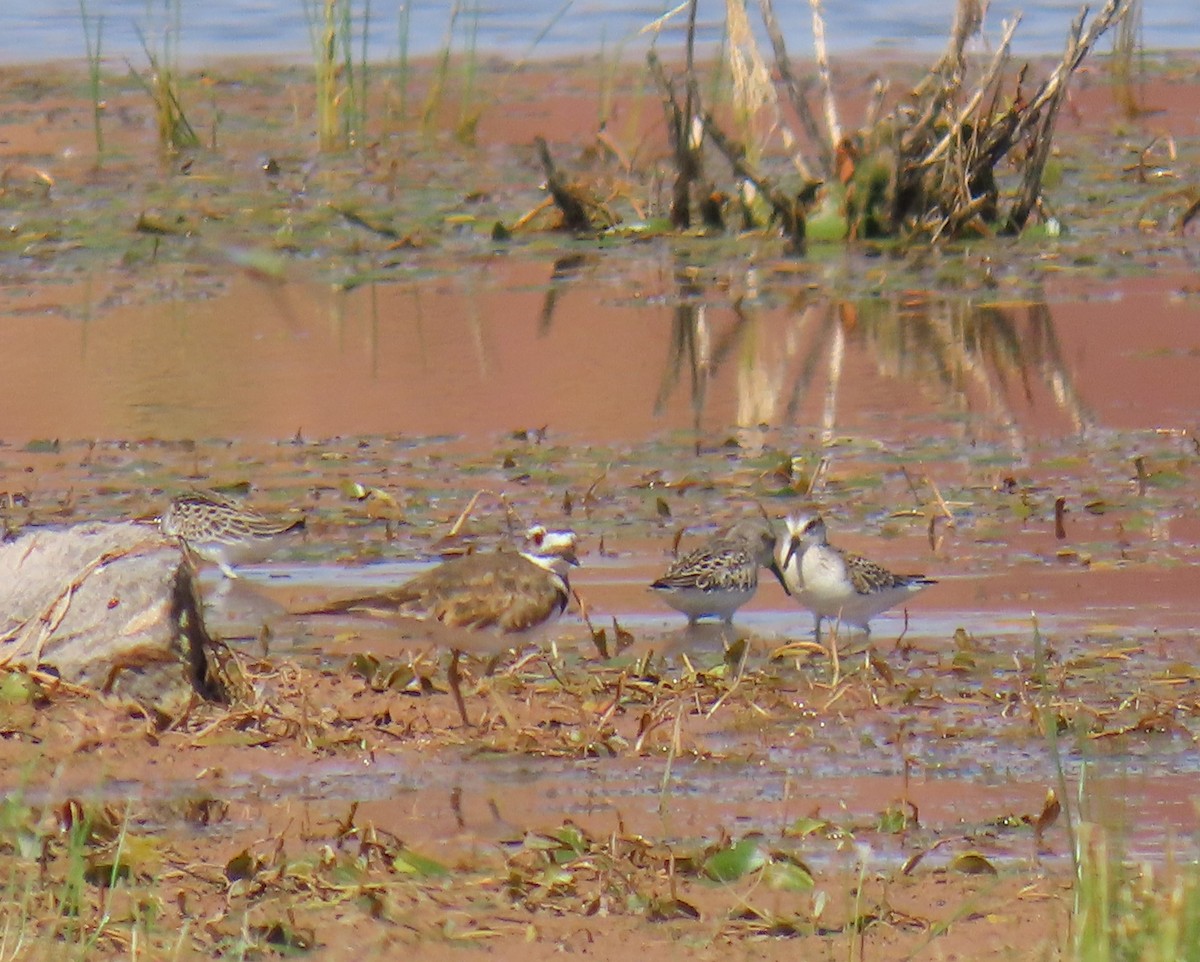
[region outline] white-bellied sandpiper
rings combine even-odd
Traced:
[[[787,518],[775,549],[775,556],[786,590],[815,615],[818,642],[822,619],[829,618],[869,633],[869,620],[937,582],[922,575],[898,575],[864,557],[844,551],[829,544],[825,524],[820,514],[802,513]]]

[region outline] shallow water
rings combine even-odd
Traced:
[[[585,3],[544,4],[528,0],[506,0],[489,4],[465,4],[453,43],[460,50],[474,33],[480,50],[516,57],[533,52],[540,56],[598,54],[601,41],[610,52],[641,56],[649,43],[642,28],[676,5],[632,0],[595,0]],[[183,3],[178,41],[181,54],[192,61],[232,55],[273,56],[304,60],[310,56],[309,29],[302,0],[217,0],[202,4]],[[953,2],[919,3],[909,0],[846,0],[825,5],[828,45],[837,54],[869,49],[910,53],[941,50],[953,17]],[[64,0],[32,4],[0,4],[0,62],[85,57],[79,5]],[[376,0],[370,5],[369,56],[376,60],[396,60],[401,46],[401,9],[408,8],[407,44],[411,55],[431,54],[445,46],[449,6],[441,3]],[[1072,0],[993,0],[985,34],[995,42],[1006,19],[1023,14],[1015,49],[1022,55],[1060,51],[1070,22],[1081,6]],[[153,46],[169,22],[163,11],[170,6],[137,0],[88,0],[88,16],[103,19],[102,49],[106,58],[143,58],[139,27]],[[1143,39],[1149,49],[1185,49],[1200,46],[1200,30],[1191,0],[1157,0],[1145,5]],[[812,38],[807,4],[778,3],[775,11],[795,53],[807,55]],[[698,38],[703,45],[715,45],[721,38],[722,4],[700,4]],[[678,16],[663,30],[663,42],[672,48],[681,42],[681,20]],[[363,4],[356,3],[356,16],[361,19]]]
[[[636,264],[588,257],[565,278],[551,258],[469,255],[458,274],[419,282],[374,285],[343,294],[303,281],[282,286],[239,275],[212,296],[98,311],[87,303],[44,304],[5,319],[6,344],[24,362],[0,383],[5,438],[279,438],[364,434],[465,437],[476,442],[518,429],[547,428],[552,437],[586,443],[642,443],[687,431],[710,443],[736,431],[750,447],[757,428],[812,432],[825,440],[863,435],[884,446],[917,436],[990,447],[1019,461],[1032,441],[1103,436],[1112,431],[1187,428],[1200,406],[1194,338],[1195,299],[1180,295],[1191,279],[1184,274],[1094,281],[1081,298],[1077,283],[1044,283],[1041,297],[1008,303],[914,291],[857,301],[821,294],[818,269],[789,276],[731,271],[712,286],[680,281],[670,245],[655,243]]]

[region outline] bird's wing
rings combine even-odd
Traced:
[[[746,565],[751,575],[751,581],[756,584],[757,566],[750,564],[753,560],[748,549],[740,545],[714,544],[694,550],[671,564],[661,578],[652,583],[651,588],[694,588],[705,589],[731,586],[723,583],[731,580],[730,573],[739,571]]]
[[[450,627],[475,629],[498,628],[504,631],[520,631],[538,624],[563,610],[567,601],[566,587],[561,579],[515,552],[502,552],[493,554],[475,554],[453,559],[412,579],[395,589],[369,596],[343,600],[304,613],[311,614],[356,613],[385,616],[398,614],[411,617],[435,620]]]
[[[449,627],[497,628],[506,632],[517,632],[531,628],[560,613],[568,601],[566,585],[561,578],[517,553],[500,553],[486,556],[477,556],[479,564],[458,566],[454,579],[445,579],[427,592],[429,615]]]
[[[841,553],[846,566],[847,572],[854,590],[859,594],[867,594],[902,585],[904,581],[884,567],[863,557],[848,553]]]

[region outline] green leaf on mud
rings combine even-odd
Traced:
[[[769,887],[776,890],[794,892],[803,892],[812,890],[815,886],[814,880],[807,868],[797,862],[786,860],[775,860],[768,865],[764,873],[764,879]]]
[[[673,898],[652,899],[646,910],[646,918],[653,922],[668,921],[674,919],[684,919],[697,920],[701,918],[701,914],[696,907],[682,900]]]
[[[226,255],[232,264],[259,278],[275,281],[282,281],[286,279],[287,260],[272,251],[260,248],[240,248],[234,247],[226,250]]]
[[[352,677],[356,677],[369,681],[375,677],[381,666],[380,660],[371,653],[355,653],[346,664],[346,673]]]
[[[237,730],[227,729],[213,731],[197,737],[192,743],[197,746],[212,747],[252,747],[271,743],[276,740],[274,736],[249,730]]]
[[[998,875],[997,869],[987,858],[977,852],[967,852],[954,856],[948,867],[953,871],[969,875]]]
[[[448,876],[450,872],[449,868],[442,863],[409,849],[404,849],[393,859],[392,866],[396,872],[421,878],[435,878]]]
[[[0,676],[0,704],[7,705],[26,705],[32,702],[38,693],[40,687],[27,675],[18,671],[9,671]]]
[[[88,865],[87,877],[94,885],[109,886],[113,881],[134,876],[146,879],[155,877],[161,869],[163,860],[163,842],[157,838],[130,834],[124,837],[119,849],[119,859],[113,860],[111,851],[107,857],[98,857]]]
[[[574,882],[574,875],[570,872],[557,866],[547,866],[539,876],[534,880],[537,885],[546,889],[551,889],[562,886],[571,886]]]
[[[762,848],[758,838],[748,837],[709,857],[703,864],[703,871],[709,878],[719,882],[732,882],[760,869],[767,864],[768,859]]]
[[[1183,681],[1200,679],[1200,666],[1184,661],[1176,661],[1165,666],[1160,677],[1161,680]]]
[[[801,817],[792,822],[786,831],[787,836],[798,837],[806,837],[823,831],[829,827],[827,820],[807,817]]]
[[[589,847],[587,839],[579,828],[572,824],[564,824],[554,835],[568,851],[562,853],[571,856],[581,856],[587,853]]]
[[[257,872],[259,865],[258,859],[247,849],[243,849],[226,863],[224,873],[227,880],[231,882],[249,879]]]
[[[908,827],[909,821],[908,813],[902,808],[891,807],[880,813],[876,829],[883,834],[896,834],[902,832]]]

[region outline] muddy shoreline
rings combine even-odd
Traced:
[[[109,81],[99,167],[84,74],[57,65],[0,69],[6,235],[0,243],[0,537],[43,524],[155,516],[168,497],[191,485],[239,485],[261,511],[304,510],[309,533],[232,589],[203,574],[213,622],[237,649],[249,688],[243,701],[163,718],[5,673],[2,696],[5,823],[0,849],[10,915],[31,934],[32,957],[129,958],[133,942],[183,959],[304,949],[329,960],[409,950],[435,960],[477,945],[504,954],[674,957],[682,946],[709,957],[1013,957],[1064,950],[1072,903],[1069,825],[1046,814],[1048,790],[1138,860],[1169,861],[1194,834],[1200,674],[1195,665],[1200,555],[1195,235],[1171,235],[1172,190],[1195,182],[1197,64],[1180,57],[1146,83],[1144,117],[1123,118],[1099,69],[1080,78],[1064,128],[1055,204],[1070,234],[920,252],[817,245],[806,260],[785,257],[775,237],[565,239],[539,226],[505,245],[490,234],[541,202],[529,141],[548,131],[573,168],[627,190],[619,165],[595,158],[596,78],[559,67],[526,70],[481,117],[473,146],[382,124],[378,141],[333,157],[314,150],[307,74],[224,64],[194,86],[197,123],[217,148],[159,156],[144,95],[127,81]],[[502,492],[520,516],[575,527],[585,563],[573,580],[592,625],[574,607],[536,647],[471,655],[464,666],[467,727],[447,686],[447,655],[384,627],[290,617],[317,599],[406,576],[440,559],[445,533],[480,488]],[[690,635],[645,589],[680,547],[758,505],[778,517],[813,495],[841,544],[897,569],[934,572],[943,583],[831,656],[805,647],[812,620],[769,584],[730,630]],[[634,77],[616,84],[611,136],[649,169],[662,149],[657,97]],[[730,882],[713,857],[748,850],[764,864]],[[506,525],[494,501],[468,527],[488,544]],[[633,645],[604,658],[591,630]],[[844,64],[838,77],[854,92],[863,76]]]

